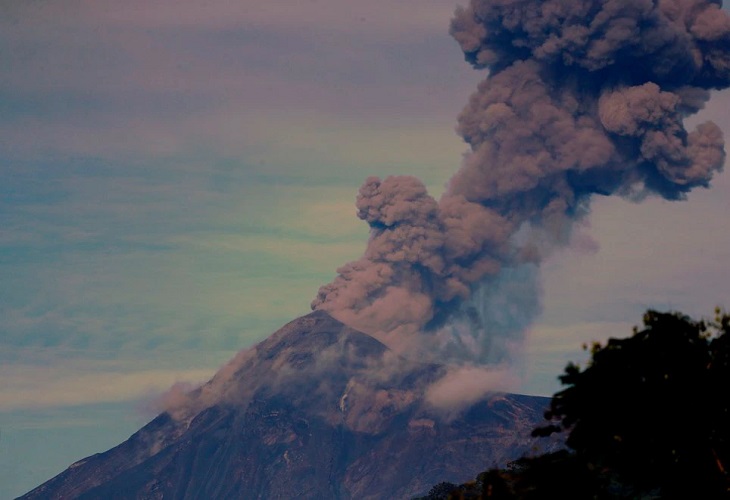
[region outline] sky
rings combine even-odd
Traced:
[[[66,468],[72,462],[120,443],[155,415],[155,398],[177,381],[203,382],[239,350],[259,341],[288,321],[308,312],[319,287],[333,279],[337,267],[360,256],[367,240],[368,226],[355,216],[354,198],[367,176],[416,175],[438,197],[468,147],[455,132],[456,118],[485,73],[469,66],[448,31],[456,0],[279,0],[268,2],[213,0],[205,2],[77,0],[58,2],[7,0],[0,4],[0,236],[0,499],[16,497]],[[584,361],[583,343],[629,334],[647,308],[679,310],[696,317],[711,316],[715,306],[730,307],[730,236],[725,218],[730,214],[730,173],[716,175],[710,189],[696,189],[681,203],[651,198],[639,204],[616,198],[596,199],[569,247],[552,255],[542,266],[542,313],[527,334],[520,392],[549,396],[560,388],[556,377],[569,360]],[[719,92],[694,122],[711,119],[730,135],[730,92]]]

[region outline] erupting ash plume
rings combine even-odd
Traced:
[[[335,280],[321,288],[311,308],[325,310],[349,325],[372,334],[397,350],[423,353],[432,350],[483,363],[499,363],[509,359],[525,328],[539,311],[538,265],[551,249],[568,243],[574,222],[587,214],[591,194],[618,195],[638,200],[652,193],[676,201],[696,186],[706,187],[725,160],[723,133],[713,122],[704,123],[691,132],[684,129],[683,119],[704,107],[712,90],[730,85],[730,17],[720,9],[721,1],[697,0],[471,0],[469,7],[457,9],[450,31],[473,66],[489,72],[458,118],[458,132],[471,147],[459,171],[452,177],[442,198],[437,202],[414,177],[367,178],[357,197],[358,216],[371,226],[370,240],[362,257],[339,268]]]

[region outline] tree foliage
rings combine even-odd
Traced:
[[[718,311],[714,322],[695,321],[681,314],[649,311],[644,315],[644,328],[627,339],[611,339],[604,345],[597,343],[591,347],[591,359],[584,370],[571,363],[559,379],[566,388],[553,396],[546,418],[557,423],[535,432],[545,434],[559,429],[568,432],[567,444],[586,463],[613,476],[636,491],[646,493],[658,490],[662,497],[697,498],[698,488],[705,492],[703,498],[719,498],[728,493],[728,438],[730,389],[728,336],[729,316]]]
[[[590,347],[591,359],[584,368],[570,363],[559,378],[565,388],[554,395],[545,416],[549,424],[535,430],[534,435],[545,436],[558,432],[565,433],[568,450],[520,460],[501,470],[491,470],[480,474],[475,482],[465,484],[438,498],[488,498],[500,500],[563,499],[730,499],[730,316],[717,309],[714,321],[695,321],[683,314],[648,311],[644,317],[644,327],[626,339],[611,338],[605,344],[595,343]]]

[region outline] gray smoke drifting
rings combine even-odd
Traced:
[[[370,240],[362,258],[341,267],[334,281],[322,287],[312,305],[354,327],[372,334],[399,351],[419,352],[438,350],[438,354],[497,365],[509,360],[521,342],[521,334],[539,312],[539,263],[555,248],[568,243],[574,223],[587,214],[591,195],[620,195],[637,201],[651,194],[678,201],[694,187],[707,187],[714,172],[721,171],[725,157],[722,133],[714,123],[704,123],[689,133],[682,120],[705,106],[711,91],[730,85],[730,17],[720,9],[721,1],[689,0],[472,0],[469,6],[456,11],[450,30],[473,67],[489,71],[458,118],[458,132],[471,147],[439,202],[429,195],[421,182],[413,177],[368,178],[357,196],[358,216],[371,226]]]

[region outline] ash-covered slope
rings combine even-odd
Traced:
[[[424,401],[425,388],[444,374],[445,368],[431,364],[421,364],[398,358],[376,339],[343,325],[321,310],[291,322],[251,350],[243,351],[202,388],[171,401],[170,408],[113,450],[86,458],[22,497],[26,499],[201,498],[405,498],[424,491],[441,480],[464,481],[490,465],[503,463],[530,451],[534,444],[529,433],[541,420],[546,398],[498,394],[472,406],[457,417],[445,418]]]

